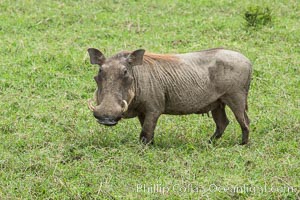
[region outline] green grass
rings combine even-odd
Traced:
[[[48,0],[40,1],[27,0],[19,1],[0,0],[0,7],[0,133],[0,199],[205,199],[300,199],[300,97],[300,28],[299,24],[300,4],[295,0],[276,1],[266,0],[259,4],[255,1],[178,1],[161,1],[155,0],[133,1],[52,1]],[[134,50],[142,47],[152,52],[171,53],[188,52],[220,46],[239,51],[246,55],[254,63],[254,69],[249,98],[249,115],[251,119],[251,143],[246,146],[239,146],[241,131],[231,112],[227,110],[231,122],[222,138],[213,145],[208,145],[207,141],[214,130],[214,124],[211,117],[194,115],[184,116],[162,116],[157,124],[154,146],[144,146],[139,143],[138,138],[140,127],[137,119],[123,120],[117,127],[109,128],[98,125],[87,108],[86,101],[91,98],[96,85],[92,78],[97,72],[97,68],[89,64],[88,56],[86,51],[88,47],[96,47],[102,50],[107,56],[123,50]],[[270,8],[272,15],[272,23],[256,29],[247,26],[244,15],[248,7],[260,5]]]

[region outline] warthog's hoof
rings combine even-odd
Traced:
[[[152,139],[148,139],[147,137],[143,136],[141,136],[140,139],[141,143],[145,144],[146,145],[150,144],[153,145],[154,144],[154,140]]]

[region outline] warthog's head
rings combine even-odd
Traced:
[[[99,64],[99,72],[94,78],[97,84],[97,88],[94,99],[98,105],[94,106],[89,101],[89,107],[92,111],[95,117],[100,124],[111,126],[116,125],[119,120],[121,119],[123,114],[127,111],[130,104],[134,97],[134,80],[133,76],[132,67],[136,65],[141,65],[143,62],[143,57],[145,50],[140,49],[135,51],[131,53],[120,53],[108,59],[97,49],[89,48],[88,51],[90,58],[91,64]]]

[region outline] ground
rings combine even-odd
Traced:
[[[0,4],[0,112],[0,199],[296,199],[300,198],[300,134],[300,97],[300,28],[299,24],[300,8],[299,2],[295,0],[265,0],[258,4],[254,1],[210,1],[206,0],[172,1],[145,0],[141,1],[70,1],[42,1],[26,0],[16,1],[2,0]],[[163,53],[182,53],[217,47],[223,47],[241,52],[252,61],[254,69],[248,103],[251,122],[250,144],[245,146],[238,145],[241,139],[241,131],[230,110],[226,109],[231,122],[221,139],[211,146],[207,142],[214,130],[214,124],[211,117],[195,115],[183,116],[162,116],[157,124],[154,146],[144,146],[138,142],[140,127],[137,119],[123,120],[115,127],[100,126],[87,108],[87,99],[91,98],[96,86],[93,77],[98,71],[97,67],[90,65],[86,49],[90,47],[98,48],[108,56],[123,50],[132,50],[143,48],[150,52]],[[255,27],[248,27],[244,15],[248,8],[257,5],[271,9],[272,19],[270,23]]]

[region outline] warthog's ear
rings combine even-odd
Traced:
[[[101,52],[97,49],[93,48],[89,48],[88,51],[90,58],[90,60],[91,64],[95,64],[102,65],[104,63],[105,59],[105,57],[102,52]]]
[[[139,65],[143,64],[143,58],[145,51],[144,49],[139,49],[135,51],[130,54],[127,58],[127,62],[132,66]]]

